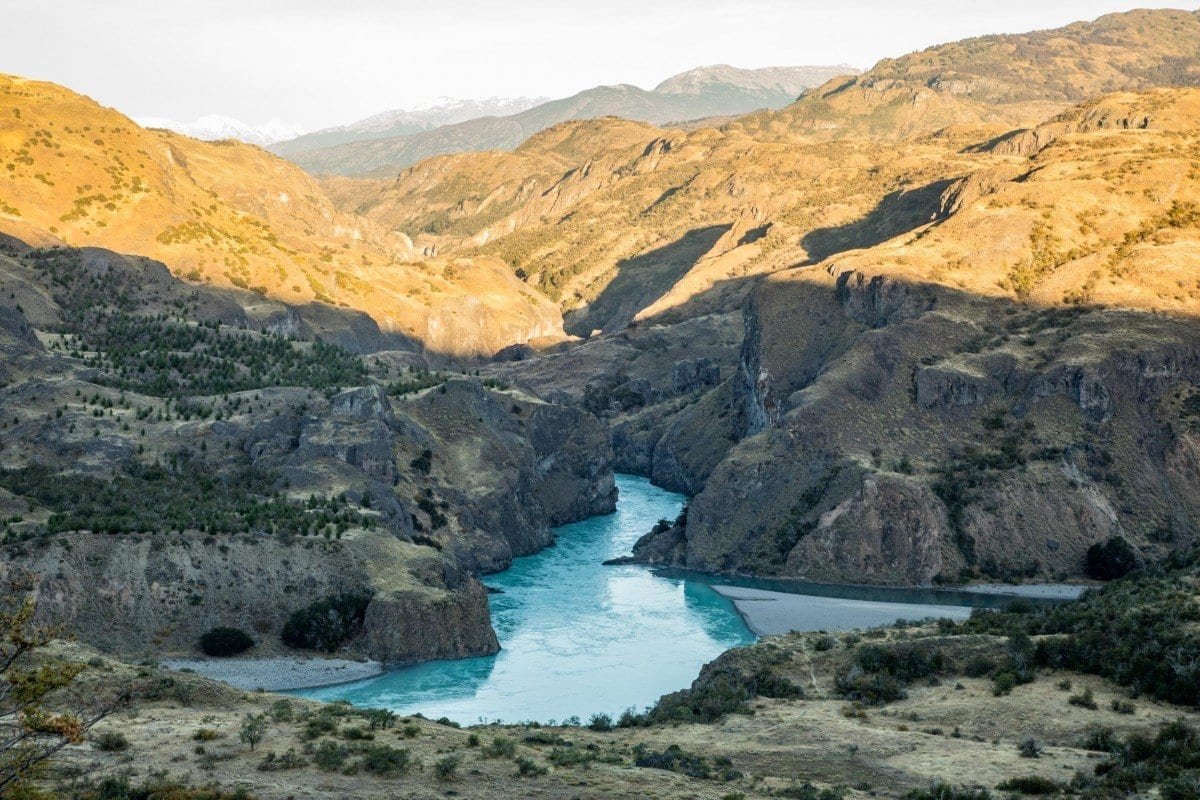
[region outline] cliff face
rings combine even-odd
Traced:
[[[1150,556],[1190,541],[1200,519],[1200,473],[1196,469],[1197,428],[1191,399],[1200,376],[1200,334],[1189,320],[1107,309],[1042,309],[976,298],[933,285],[810,270],[780,276],[761,287],[746,308],[749,335],[743,349],[743,373],[758,379],[737,385],[742,403],[758,410],[768,425],[734,446],[690,505],[686,527],[638,544],[639,556],[702,570],[748,572],[840,581],[922,584],[966,576],[1063,578],[1080,573],[1086,548],[1119,534]],[[810,327],[788,315],[796,293],[822,295],[837,315]],[[841,338],[845,347],[831,350],[829,341]],[[801,356],[777,360],[780,349]]]
[[[534,553],[554,542],[550,527],[615,510],[616,496],[610,443],[605,428],[587,412],[489,391],[475,381],[453,380],[414,399],[396,404],[427,434],[432,457],[430,498],[457,510],[445,528],[438,528],[418,510],[419,524],[428,529],[422,535],[448,551],[471,570],[485,573],[506,569],[513,557]]]
[[[464,574],[445,579],[456,572],[431,550],[403,542],[389,533],[361,531],[336,541],[282,542],[274,539],[207,537],[195,534],[171,536],[162,533],[138,537],[83,533],[61,538],[31,558],[4,562],[5,577],[15,568],[28,569],[42,577],[37,592],[38,611],[44,621],[63,624],[83,640],[106,651],[142,656],[191,650],[202,633],[216,626],[237,626],[269,646],[291,613],[329,595],[345,592],[372,593],[362,638],[352,644],[352,651],[388,663],[488,654],[499,649],[489,621],[486,592],[478,581]]]

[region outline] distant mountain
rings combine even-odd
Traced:
[[[208,141],[232,139],[256,145],[267,145],[272,143],[294,138],[303,132],[303,128],[274,119],[259,125],[252,125],[231,117],[214,114],[209,114],[190,122],[182,122],[166,118],[152,117],[140,117],[135,120],[144,127],[166,129],[197,139]]]
[[[489,150],[511,150],[532,135],[561,122],[610,116],[657,124],[743,114],[760,109],[777,109],[792,103],[802,92],[838,76],[855,74],[859,71],[847,66],[781,67],[750,70],[721,65],[700,68],[676,75],[649,91],[632,85],[599,86],[565,98],[542,103],[515,114],[484,116],[414,134],[394,135],[301,151],[292,148],[292,143],[271,148],[311,172],[347,175],[388,175],[430,156]]]
[[[512,115],[545,102],[550,98],[539,97],[493,98],[475,100],[441,97],[433,101],[407,109],[396,109],[383,112],[347,125],[328,128],[283,140],[277,140],[270,149],[277,154],[286,156],[349,143],[415,134],[481,117]]]

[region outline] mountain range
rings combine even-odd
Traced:
[[[251,144],[266,145],[293,138],[302,134],[303,129],[275,119],[255,126],[235,118],[216,114],[208,114],[189,122],[185,122],[159,117],[136,117],[138,124],[144,127],[170,130],[199,140],[214,141],[232,139]]]
[[[518,113],[488,115],[408,135],[369,136],[358,133],[355,138],[326,146],[309,137],[273,145],[272,150],[312,172],[346,175],[389,174],[430,156],[459,152],[512,149],[530,136],[560,122],[611,116],[657,124],[735,115],[763,108],[778,108],[792,102],[800,93],[835,76],[857,72],[851,67],[785,67],[750,70],[722,65],[695,69],[665,80],[650,91],[629,85],[599,86],[565,98],[540,103]]]
[[[471,100],[442,97],[431,102],[410,108],[385,111],[347,125],[331,127],[308,133],[277,139],[270,143],[272,152],[286,156],[349,143],[416,134],[447,125],[452,125],[481,117],[504,116],[518,113],[548,101],[543,97],[494,98]]]

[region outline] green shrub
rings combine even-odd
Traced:
[[[1136,708],[1134,704],[1130,702],[1122,700],[1118,698],[1113,700],[1111,704],[1111,708],[1115,713],[1127,715],[1132,715],[1136,713]]]
[[[444,782],[454,780],[457,776],[457,770],[461,762],[460,756],[451,754],[446,756],[434,763],[434,773],[437,780]]]
[[[747,702],[755,697],[794,698],[804,696],[801,688],[785,677],[774,674],[765,663],[744,664],[741,659],[761,657],[746,651],[734,650],[702,669],[700,679],[695,682],[692,688],[664,695],[645,717],[647,722],[693,721],[700,722],[714,722],[727,714],[745,712]]]
[[[387,777],[407,772],[412,766],[409,749],[401,748],[395,748],[381,744],[367,746],[363,753],[362,765],[367,772],[377,775]]]
[[[1030,737],[1021,741],[1018,746],[1019,755],[1024,758],[1039,758],[1042,752],[1042,748],[1034,738]]]
[[[742,773],[733,768],[732,762],[726,757],[717,757],[711,762],[704,756],[685,751],[677,745],[671,745],[660,753],[654,753],[647,750],[644,745],[640,744],[634,748],[635,765],[639,767],[657,769],[675,772],[700,779],[730,781],[742,778]]]
[[[1085,749],[1096,752],[1114,752],[1119,746],[1119,742],[1113,729],[1101,726],[1097,726],[1088,730],[1081,746]]]
[[[1088,576],[1100,580],[1108,581],[1124,577],[1139,565],[1138,555],[1123,537],[1115,536],[1102,543],[1094,544],[1088,549],[1085,559],[1085,571]]]
[[[270,712],[273,720],[277,722],[284,722],[291,721],[294,716],[294,710],[290,701],[285,699],[281,699],[271,703]]]
[[[396,721],[396,713],[388,709],[368,709],[364,713],[369,725],[372,730],[381,729],[388,729],[394,726]]]
[[[614,726],[612,718],[609,714],[601,713],[591,715],[587,726],[591,731],[604,732],[611,731]]]
[[[94,748],[103,752],[120,752],[129,749],[130,743],[125,734],[119,731],[105,731],[93,737],[92,742]]]
[[[522,777],[536,777],[544,775],[548,772],[547,768],[538,764],[531,759],[523,756],[516,759],[517,771],[515,776]]]
[[[990,657],[980,654],[971,658],[963,667],[963,672],[967,677],[978,678],[991,674],[996,667],[995,662]]]
[[[920,643],[887,646],[878,644],[865,644],[860,646],[856,652],[855,661],[864,672],[887,674],[903,682],[908,682],[943,672],[947,667],[947,661],[940,649]]]
[[[488,745],[483,748],[482,753],[487,758],[512,758],[516,752],[516,743],[511,739],[504,736],[495,736]]]
[[[334,741],[326,740],[316,746],[313,752],[313,764],[322,771],[331,772],[340,770],[345,763],[350,754],[349,748]]]
[[[273,752],[268,753],[258,765],[257,770],[268,772],[302,768],[309,763],[293,749],[289,748],[282,756],[278,756]]]
[[[291,615],[283,627],[281,638],[286,645],[298,649],[306,649],[333,652],[347,641],[360,633],[365,619],[366,610],[371,598],[364,594],[344,593],[324,598]]]
[[[320,714],[311,718],[306,722],[305,727],[301,734],[302,738],[309,740],[317,739],[323,735],[334,733],[337,729],[337,724],[332,718],[325,714]]]
[[[579,747],[554,747],[548,755],[548,760],[557,767],[569,767],[582,766],[586,768],[598,759],[596,754],[588,749]]]
[[[1028,795],[1046,795],[1059,793],[1062,789],[1061,785],[1052,780],[1036,775],[1014,777],[1007,779],[996,786],[997,790],[1015,792]]]
[[[1081,693],[1072,695],[1068,699],[1068,703],[1073,706],[1096,710],[1098,706],[1095,700],[1093,691],[1089,688]]]
[[[903,800],[991,800],[992,796],[988,790],[980,787],[954,787],[947,783],[939,781],[934,783],[927,789],[911,790],[903,796]]]
[[[836,674],[834,679],[835,691],[844,698],[867,705],[878,706],[904,699],[908,696],[903,685],[895,678],[886,674],[866,673],[856,667]]]
[[[845,792],[839,787],[832,787],[819,790],[810,782],[796,784],[776,790],[774,794],[779,797],[790,798],[797,800],[842,800]]]
[[[209,656],[216,657],[228,657],[240,654],[250,649],[255,644],[252,638],[242,630],[231,627],[218,627],[210,630],[200,637],[199,646],[202,652]]]

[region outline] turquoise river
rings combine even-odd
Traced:
[[[653,486],[645,478],[618,475],[620,495],[616,512],[557,528],[557,544],[533,556],[517,559],[509,570],[487,577],[484,582],[501,592],[489,596],[493,621],[502,649],[497,655],[396,668],[370,680],[299,691],[295,694],[323,700],[346,700],[356,705],[388,708],[405,715],[417,713],[467,724],[489,721],[560,721],[576,715],[584,721],[598,711],[615,715],[628,708],[641,710],[665,693],[689,686],[702,665],[728,649],[755,640],[730,600],[715,592],[701,576],[657,574],[640,565],[603,566],[603,561],[629,553],[634,542],[660,519],[675,519],[686,498]],[[918,600],[909,618],[926,617]]]

